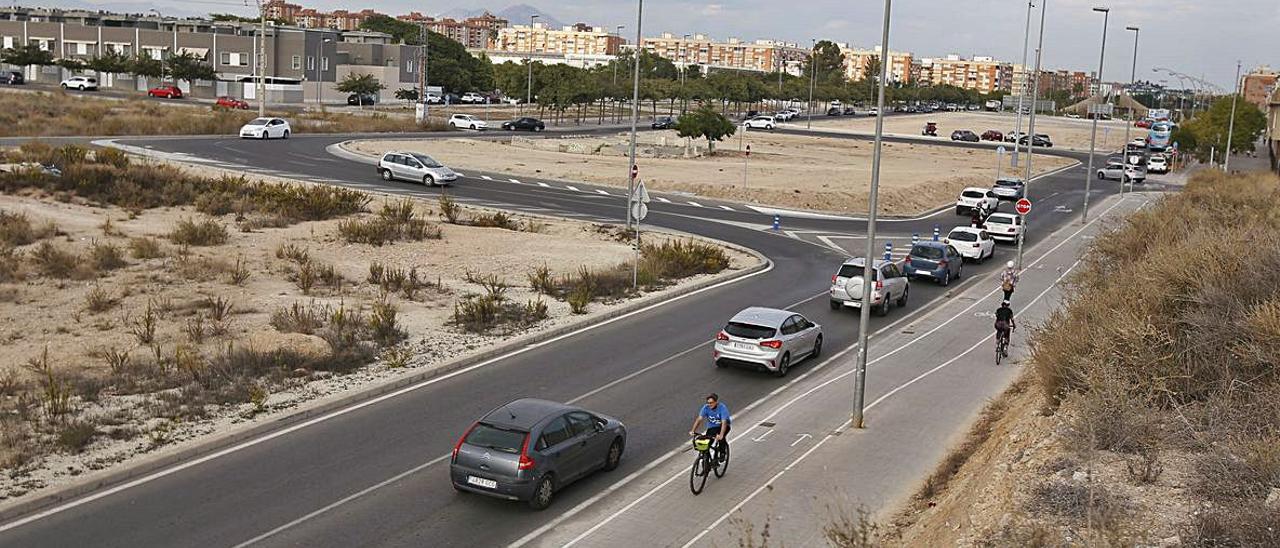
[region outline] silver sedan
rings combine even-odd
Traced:
[[[764,369],[780,377],[785,376],[793,363],[808,357],[815,357],[820,354],[823,338],[821,326],[796,313],[784,310],[759,307],[751,307],[736,314],[716,336],[713,353],[715,364],[720,367],[733,365]]]

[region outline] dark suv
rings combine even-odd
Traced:
[[[980,140],[978,135],[969,130],[954,130],[949,138],[954,141],[977,142]]]

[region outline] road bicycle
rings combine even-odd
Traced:
[[[1003,332],[997,331],[996,337],[996,349],[995,362],[997,366],[1001,364],[1001,360],[1008,357],[1008,348],[1009,340],[1012,330],[1011,328],[1010,330]]]
[[[712,436],[699,435],[693,437],[693,447],[697,455],[691,468],[690,487],[693,494],[697,495],[702,492],[708,476],[713,472],[717,478],[722,478],[727,471],[729,460],[729,446],[726,439],[720,448]]]

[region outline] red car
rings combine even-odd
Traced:
[[[996,141],[1000,142],[1004,140],[1004,136],[1002,132],[994,130],[988,130],[981,134],[981,140],[988,141]]]
[[[1146,119],[1136,121],[1134,124],[1136,128],[1150,128],[1152,124],[1151,120]]]
[[[148,91],[148,96],[152,97],[169,98],[182,98],[183,96],[181,89],[175,86],[161,86],[149,89]]]
[[[249,105],[246,101],[224,96],[222,97],[218,97],[215,103],[215,108],[240,109],[249,109]]]

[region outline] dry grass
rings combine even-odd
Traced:
[[[420,241],[426,239],[442,239],[442,232],[439,227],[424,220],[416,215],[412,201],[407,199],[397,202],[387,202],[375,216],[367,219],[350,219],[342,221],[338,226],[339,234],[347,241],[353,243],[362,243],[379,246],[401,240],[412,241]]]
[[[49,222],[39,226],[34,225],[25,213],[14,214],[0,210],[0,247],[14,247],[26,245],[57,234],[57,226]]]

